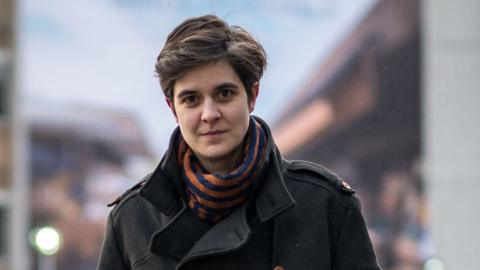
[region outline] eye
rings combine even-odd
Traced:
[[[193,105],[198,102],[198,96],[194,95],[187,95],[189,96],[185,96],[182,101],[186,104],[189,105]]]
[[[234,94],[233,90],[226,88],[225,89],[221,89],[218,94],[220,98],[226,100],[230,99],[233,95]]]

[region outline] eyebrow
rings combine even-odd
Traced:
[[[180,99],[186,96],[193,94],[194,94],[198,91],[186,89],[185,90],[181,90],[180,93],[177,94],[176,98],[179,99]]]
[[[180,99],[186,96],[197,93],[198,91],[199,90],[191,89],[183,89],[177,94],[176,98]],[[226,88],[231,88],[238,89],[239,87],[237,84],[229,82],[225,82],[220,84],[215,87],[215,91]]]
[[[217,90],[225,88],[235,88],[235,89],[239,88],[238,85],[234,84],[235,83],[225,82],[227,83],[223,83],[215,87],[216,91]]]

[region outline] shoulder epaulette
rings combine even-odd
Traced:
[[[127,196],[134,191],[144,186],[146,182],[150,177],[151,174],[150,174],[146,176],[140,181],[126,191],[121,195],[111,202],[106,205],[109,207],[110,207],[114,206],[120,202]]]
[[[320,165],[311,162],[305,161],[294,161],[296,160],[288,162],[287,170],[295,172],[303,172],[312,173],[326,180],[331,185],[341,192],[349,194],[354,194],[355,192],[347,182],[337,175],[328,169]]]

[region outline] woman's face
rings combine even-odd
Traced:
[[[227,60],[220,60],[195,67],[186,71],[184,75],[175,82],[173,90],[174,101],[170,106],[180,127],[183,138],[199,159],[202,164],[216,162],[235,162],[241,149],[242,142],[248,130],[249,122],[249,115],[254,109],[258,84],[254,85],[254,92],[249,100],[243,83]]]

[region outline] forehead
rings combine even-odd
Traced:
[[[182,90],[193,90],[212,89],[222,84],[229,83],[237,85],[239,87],[244,87],[239,77],[232,66],[226,59],[217,61],[211,62],[187,69],[180,78],[175,81],[173,89],[175,94]]]

